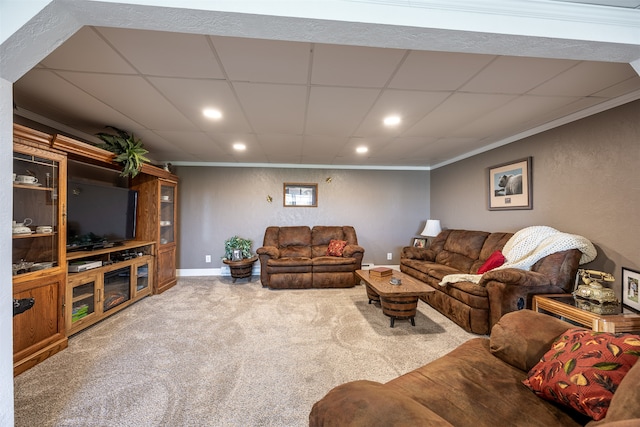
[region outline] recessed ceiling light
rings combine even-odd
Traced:
[[[215,109],[211,108],[207,108],[203,110],[203,115],[208,118],[214,119],[218,119],[222,118],[222,114],[220,110]]]
[[[393,116],[389,116],[385,118],[384,118],[383,122],[385,126],[393,126],[398,125],[401,121],[401,120],[400,116],[394,115]]]
[[[246,149],[246,145],[243,143],[235,143],[234,142],[233,147],[236,151],[244,151]]]
[[[366,153],[368,152],[368,148],[364,146],[359,146],[361,147],[357,147],[356,150],[357,153]]]

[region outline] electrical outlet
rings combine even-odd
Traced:
[[[392,253],[387,253],[387,260],[392,260]]]
[[[211,263],[211,255],[206,255],[205,258],[205,262],[207,263]]]

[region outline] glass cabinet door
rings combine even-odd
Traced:
[[[175,241],[175,185],[160,183],[160,244],[164,245],[176,242]]]
[[[130,284],[131,276],[131,270],[130,265],[116,270],[104,273],[103,292],[103,313],[106,312],[131,299],[131,288]]]
[[[26,146],[25,151],[15,149],[13,157],[13,185],[12,260],[14,276],[60,266],[64,260],[60,259],[65,248],[61,247],[61,236],[65,236],[64,227],[60,222],[61,214],[60,210],[61,186],[60,180],[62,167],[66,164],[63,156],[57,157]]]
[[[150,283],[149,282],[149,267],[148,263],[137,266],[136,273],[136,292],[140,292],[144,290],[149,288]]]
[[[82,319],[95,313],[95,305],[96,279],[92,277],[92,279],[72,288],[72,294],[71,305],[72,303],[71,320],[72,324]]]

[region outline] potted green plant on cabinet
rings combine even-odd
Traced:
[[[104,143],[99,147],[116,154],[113,160],[123,166],[121,177],[129,176],[134,177],[138,174],[143,163],[150,160],[144,156],[149,152],[143,146],[140,139],[136,139],[134,135],[112,126],[106,127],[112,129],[117,133],[115,135],[102,132],[96,134]]]

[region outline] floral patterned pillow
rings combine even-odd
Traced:
[[[531,389],[537,395],[547,400],[554,401],[572,408],[596,420],[604,419],[612,397],[621,381],[640,356],[640,336],[631,334],[619,334],[601,333],[583,329],[575,328],[568,330],[553,343],[552,347],[530,371],[523,384]]]
[[[343,240],[330,240],[330,242],[327,248],[327,250],[326,255],[331,256],[336,256],[341,257],[343,254],[344,249],[347,244],[347,242]]]

